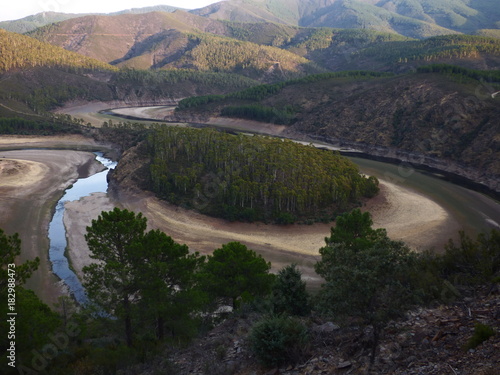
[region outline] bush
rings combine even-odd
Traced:
[[[460,233],[460,242],[456,245],[451,239],[445,247],[445,252],[441,258],[439,265],[442,276],[454,284],[465,285],[473,285],[488,282],[492,282],[500,273],[500,231],[494,229],[489,233],[482,233],[478,235],[476,239],[472,239],[462,231]]]
[[[274,313],[277,314],[287,313],[291,315],[305,316],[309,314],[311,310],[311,307],[309,301],[309,296],[306,290],[306,284],[301,278],[301,272],[297,269],[295,263],[279,271],[277,278],[273,287],[272,300]]]
[[[307,329],[301,322],[296,319],[288,317],[276,316],[266,318],[255,324],[250,333],[250,344],[252,350],[263,365],[271,367],[275,367],[287,364],[295,363],[303,357],[307,349],[308,341]]]
[[[482,343],[487,340],[492,336],[496,334],[495,330],[489,326],[481,323],[476,323],[475,325],[474,332],[473,336],[470,338],[466,345],[466,349],[473,349],[480,345]]]

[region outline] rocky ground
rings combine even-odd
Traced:
[[[254,314],[243,314],[228,319],[184,350],[168,353],[146,366],[125,370],[121,375],[136,374],[147,375],[161,373],[184,375],[278,375],[356,374],[431,375],[500,375],[500,290],[497,283],[495,288],[481,287],[468,291],[469,296],[450,304],[410,311],[404,319],[393,322],[384,330],[375,364],[368,373],[371,333],[369,328],[353,327],[341,327],[334,322],[316,317],[308,318],[303,321],[308,325],[311,342],[303,357],[297,359],[297,363],[278,368],[265,368],[259,365],[248,346],[248,333],[259,316]],[[465,346],[474,333],[474,326],[477,321],[496,329],[497,334],[473,349],[466,349]]]

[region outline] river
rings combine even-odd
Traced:
[[[110,169],[113,169],[117,163],[103,157],[101,153],[96,153],[96,160],[103,164],[106,169],[87,178],[82,178],[78,180],[66,190],[64,195],[57,203],[53,217],[49,225],[49,230],[48,234],[50,243],[49,252],[49,258],[52,265],[52,270],[67,286],[71,295],[75,298],[78,303],[83,304],[87,301],[86,293],[80,281],[71,268],[65,253],[67,246],[66,231],[63,222],[66,201],[67,202],[78,200],[93,193],[102,192],[106,192],[108,187],[107,180],[107,175]]]

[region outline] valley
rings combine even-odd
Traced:
[[[87,375],[147,375],[164,372],[172,375],[359,374],[497,375],[499,367],[500,247],[500,16],[496,0],[224,0],[195,10],[163,5],[103,13],[104,3],[79,13],[42,12],[19,20],[0,20],[0,248],[2,255],[0,286],[0,312],[9,315],[15,308],[16,326],[3,319],[0,326],[15,342],[0,341],[0,348],[11,356],[0,358],[0,372]],[[79,333],[68,334],[73,325]]]
[[[233,223],[220,219],[209,217],[162,201],[149,192],[143,192],[130,185],[114,186],[112,194],[98,193],[67,204],[64,222],[68,231],[69,257],[72,266],[81,277],[81,268],[91,262],[84,237],[85,229],[103,210],[110,210],[116,206],[143,213],[148,217],[151,228],[160,229],[174,238],[177,242],[187,244],[191,250],[207,254],[221,244],[236,240],[246,244],[272,262],[273,269],[277,270],[290,263],[298,264],[311,289],[318,289],[321,283],[311,266],[318,260],[318,250],[324,243],[323,238],[329,233],[331,224],[298,225],[278,226],[259,223]],[[416,250],[439,249],[451,238],[457,238],[458,229],[464,229],[473,236],[480,231],[498,227],[500,222],[500,204],[479,194],[416,171],[409,172],[401,166],[354,158],[363,173],[375,174],[381,182],[381,193],[377,197],[367,201],[362,209],[372,213],[375,227],[386,228],[391,238],[402,240]],[[0,138],[0,156],[17,160],[29,159],[40,163],[41,168],[50,168],[53,163],[59,169],[77,170],[80,176],[85,176],[84,165],[89,164],[93,154],[86,153],[88,158],[86,164],[72,158],[74,151],[63,150],[80,149],[112,151],[112,146],[97,143],[90,138],[76,137],[18,137]],[[33,249],[47,247],[46,230],[48,226],[48,207],[37,215],[12,206],[13,202],[20,201],[31,207],[37,207],[46,197],[38,193],[36,189],[43,189],[41,177],[33,182],[35,189],[16,191],[16,198],[7,190],[2,194],[3,212],[11,212],[0,225],[7,228],[21,222],[26,223],[27,232],[19,231],[27,246]],[[50,302],[58,295],[64,294],[64,287],[54,278],[45,258],[45,267],[35,274],[33,284],[44,300]],[[134,107],[113,109],[112,113],[154,119],[172,107]],[[240,120],[235,123],[223,122],[223,129],[274,135],[280,134],[274,128]],[[89,111],[86,115],[100,121],[109,120],[109,115],[100,115],[98,110],[109,107],[109,103],[68,106],[63,112],[74,115]],[[61,188],[74,180],[75,172],[70,177],[63,176],[53,188],[55,197],[61,194]],[[26,148],[59,149],[50,152],[53,156],[31,152],[7,151]],[[30,235],[32,228],[39,228],[36,236]],[[26,258],[39,253],[26,251]],[[33,219],[40,216],[44,217],[42,223]],[[210,125],[217,126],[217,118]],[[317,144],[319,148],[328,144]]]

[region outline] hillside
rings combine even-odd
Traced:
[[[47,25],[74,18],[77,18],[89,15],[98,15],[96,14],[77,14],[54,12],[49,11],[35,14],[19,19],[0,22],[0,29],[4,29],[8,31],[20,33],[26,33]],[[117,12],[110,13],[107,15],[132,14],[139,14],[157,11],[166,12],[172,12],[180,8],[178,8],[165,5],[154,6],[141,8],[134,8]]]
[[[305,1],[293,0],[230,0],[217,3],[204,8],[192,11],[194,14],[215,19],[223,19],[239,22],[263,22],[267,21],[307,27],[364,28],[379,31],[399,33],[406,36],[418,38],[455,33],[474,33],[481,29],[498,29],[500,20],[500,9],[495,1],[487,0],[479,0],[472,2],[465,0],[309,0]]]
[[[84,56],[47,43],[43,43],[35,39],[20,34],[8,32],[4,30],[0,30],[0,73],[17,68],[26,69],[38,66],[62,67],[76,69],[101,70],[116,71],[115,67],[95,59],[89,58]]]
[[[211,34],[225,35],[226,26],[222,22],[209,20],[180,11],[173,13],[156,12],[136,15],[100,16],[91,16],[74,19],[41,28],[29,34],[33,37],[100,60],[123,67],[129,67],[139,69],[157,68],[164,69],[189,69],[240,74],[265,81],[273,81],[324,71],[305,58],[284,50],[270,46],[262,46],[251,42],[219,37]]]
[[[421,40],[417,40],[393,34],[362,29],[304,28],[297,28],[273,24],[228,24],[228,28],[235,37],[260,43],[273,45],[307,58],[320,66],[332,71],[351,70],[369,70],[397,72],[411,70],[418,66],[438,62],[453,64],[476,69],[497,69],[500,64],[500,39],[490,36],[449,35],[432,37]]]
[[[492,188],[499,190],[500,163],[499,124],[496,120],[500,115],[499,97],[492,98],[491,93],[500,90],[500,78],[498,73],[480,72],[476,74],[465,69],[438,67],[434,70],[423,70],[418,73],[390,77],[363,75],[322,76],[293,81],[288,84],[256,87],[248,91],[259,95],[231,95],[220,101],[197,101],[203,105],[176,112],[179,119],[194,113],[199,117],[222,116],[228,108],[243,108],[249,105],[286,111],[294,118],[287,131],[295,136],[306,134],[314,139],[327,141],[364,150],[373,155],[407,158],[418,164],[431,164],[438,168],[465,175],[468,167],[474,170],[470,178],[487,183]]]
[[[20,117],[31,120],[46,120],[46,112],[73,100],[98,101],[120,101],[132,104],[148,104],[168,102],[193,95],[218,94],[240,90],[257,84],[258,82],[241,76],[222,73],[187,71],[179,69],[167,72],[154,72],[127,70],[120,71],[115,67],[97,60],[37,40],[24,35],[0,30],[0,116],[7,118]]]
[[[113,16],[90,16],[73,19],[50,25],[33,31],[29,35],[43,41],[122,67],[141,69],[194,69],[202,71],[208,70],[241,74],[266,82],[281,80],[328,70],[334,71],[364,69],[401,72],[432,62],[444,62],[477,69],[494,69],[500,60],[499,40],[485,31],[483,37],[461,36],[446,36],[430,38],[420,41],[397,34],[363,29],[308,28],[274,23],[247,23],[213,20],[182,11],[176,11],[172,13],[156,12],[141,14],[128,14]]]

